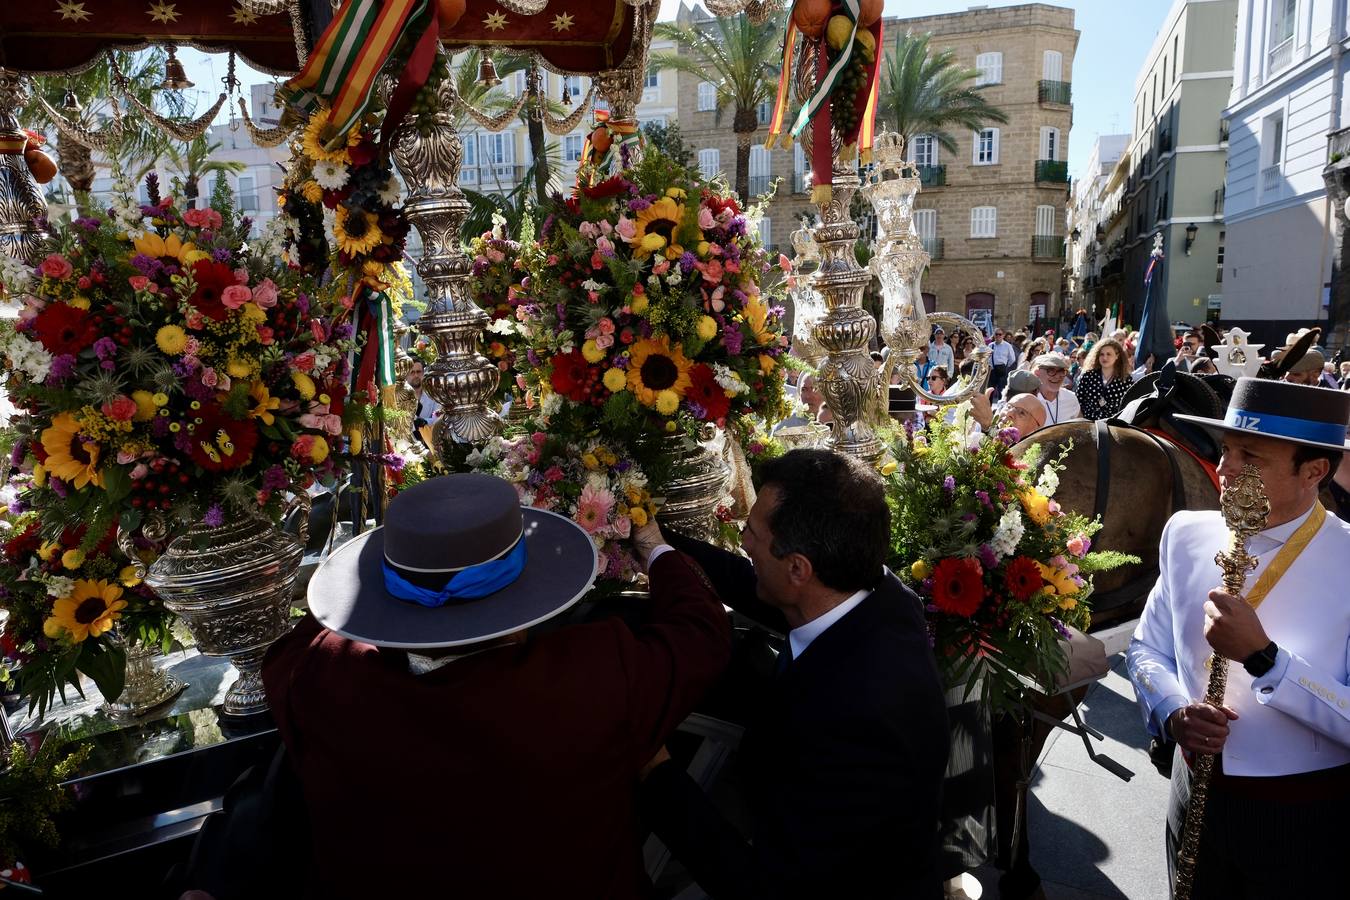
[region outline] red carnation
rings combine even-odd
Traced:
[[[615,175],[597,184],[581,188],[581,193],[588,198],[597,199],[620,195],[629,191],[629,184],[622,176]]]
[[[945,558],[938,563],[932,577],[933,583],[933,603],[942,612],[969,618],[979,609],[984,597],[983,571],[978,561],[968,558]]]
[[[193,274],[197,289],[187,301],[206,316],[216,321],[222,321],[228,316],[228,310],[222,302],[222,295],[225,288],[235,285],[237,281],[233,270],[228,265],[208,260],[198,260],[193,266]]]
[[[73,356],[88,347],[98,338],[98,328],[88,312],[64,303],[51,303],[38,314],[34,321],[33,328],[43,346],[54,355],[68,354]]]
[[[23,564],[27,562],[28,558],[40,548],[42,541],[39,531],[40,523],[34,520],[22,533],[6,542],[3,546],[4,556],[13,564]]]
[[[741,211],[734,197],[721,197],[717,195],[709,194],[705,197],[705,204],[715,217],[725,210],[729,210],[734,214],[740,214]]]
[[[252,419],[236,420],[215,404],[203,405],[187,429],[190,442],[189,451],[193,461],[206,471],[226,471],[240,468],[249,462],[259,439],[257,428]]]
[[[1039,568],[1034,560],[1024,556],[1019,556],[1009,562],[1004,571],[1003,578],[1005,586],[1010,594],[1018,601],[1025,602],[1043,587],[1044,581]]]
[[[376,143],[368,137],[364,137],[357,145],[348,148],[348,155],[353,165],[358,167],[368,165],[375,160],[377,153]]]
[[[713,369],[705,364],[698,364],[690,369],[690,386],[686,393],[686,399],[697,404],[705,410],[704,420],[715,421],[722,419],[729,413],[730,401],[721,385],[717,382]]]
[[[591,384],[595,381],[595,372],[579,350],[575,350],[554,357],[550,381],[555,391],[576,402],[583,402],[589,397]]]

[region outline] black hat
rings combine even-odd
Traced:
[[[399,494],[387,507],[384,525],[356,537],[325,561],[308,584],[308,604],[316,619],[328,629],[348,638],[380,646],[414,649],[458,646],[505,635],[551,618],[574,604],[589,588],[597,573],[597,552],[589,536],[569,518],[547,511],[521,507],[515,489],[502,479],[480,474],[453,474],[430,479]]]
[[[1345,440],[1347,427],[1350,422],[1350,392],[1273,380],[1245,377],[1238,379],[1223,420],[1179,414],[1176,418],[1200,424],[1210,430],[1253,434],[1333,450],[1350,450],[1350,441]]]

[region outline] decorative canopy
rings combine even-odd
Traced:
[[[214,52],[234,51],[254,67],[275,74],[293,74],[298,68],[289,13],[258,14],[235,0],[14,0],[0,4],[0,67],[27,73],[58,73],[85,69],[104,49],[137,47],[150,42],[171,42]],[[552,67],[569,72],[592,73],[615,67],[626,58],[632,42],[634,9],[622,0],[549,0],[540,12],[524,16],[493,0],[467,0],[467,10],[457,24],[442,31],[443,41],[451,50],[474,46],[536,53]]]

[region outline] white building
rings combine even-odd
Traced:
[[[1232,92],[1225,115],[1229,121],[1229,158],[1226,182],[1226,254],[1223,264],[1223,320],[1252,330],[1252,341],[1280,345],[1287,333],[1326,319],[1334,251],[1333,220],[1322,175],[1328,160],[1328,133],[1340,130],[1347,118],[1346,63],[1348,0],[1240,0]]]
[[[1100,135],[1096,141],[1086,169],[1075,176],[1068,223],[1070,284],[1073,302],[1098,318],[1105,312],[1101,287],[1101,270],[1106,261],[1105,242],[1108,215],[1111,211],[1107,187],[1114,171],[1130,144],[1131,134]]]

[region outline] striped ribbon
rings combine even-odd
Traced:
[[[392,305],[386,293],[373,290],[364,285],[357,285],[356,290],[364,294],[365,303],[360,319],[360,328],[367,336],[361,352],[361,360],[356,372],[356,387],[358,391],[365,390],[372,380],[377,380],[380,385],[393,385],[396,379],[394,363],[396,354],[392,310]]]
[[[871,161],[871,153],[874,141],[876,111],[879,98],[880,66],[883,55],[883,32],[882,23],[879,18],[875,25],[875,51],[870,76],[870,84],[867,95],[867,99],[859,125],[858,146],[861,161],[865,164]]]
[[[335,129],[333,141],[339,141],[358,123],[368,107],[376,76],[411,22],[421,18],[428,6],[428,0],[348,0],[324,32],[302,71],[286,83],[282,91],[289,104],[306,114],[311,114],[325,101],[331,101],[330,119]]]
[[[765,144],[766,148],[772,149],[780,138],[784,129],[796,50],[798,31],[794,21],[790,15],[783,43],[782,61],[779,80],[769,130],[769,134]],[[790,146],[793,140],[790,134],[784,141],[784,147]]]
[[[843,0],[843,13],[851,20],[852,26],[849,37],[841,49],[834,63],[830,65],[818,82],[814,92],[803,105],[791,130],[791,136],[796,139],[823,106],[827,110],[829,100],[849,63],[858,26],[859,11],[859,0]],[[879,46],[877,50],[878,55],[882,52]]]

